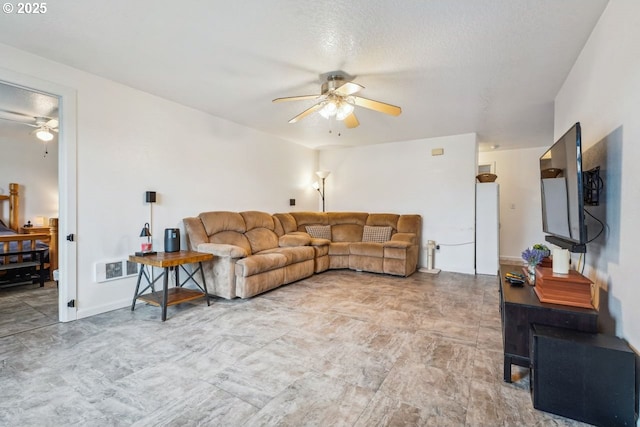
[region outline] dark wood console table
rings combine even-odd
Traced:
[[[521,267],[510,265],[501,265],[499,278],[500,282],[500,305],[502,325],[504,357],[504,382],[511,382],[511,365],[514,364],[525,367],[530,367],[529,345],[531,325],[536,324],[571,329],[584,332],[597,333],[597,311],[593,309],[582,308],[548,303],[541,303],[534,291],[534,287],[527,284],[520,286],[514,286],[504,280],[504,273],[511,271],[519,271]]]

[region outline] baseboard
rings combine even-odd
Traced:
[[[80,306],[77,311],[77,319],[84,318],[103,313],[119,309],[126,307],[130,307],[132,302],[132,298],[126,298],[107,304],[96,306],[91,307],[88,309],[82,309]]]

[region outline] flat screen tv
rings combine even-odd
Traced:
[[[540,168],[543,230],[547,235],[544,240],[562,248],[568,249],[572,252],[586,252],[587,234],[584,212],[584,193],[582,167],[581,134],[580,123],[576,123],[540,157]]]

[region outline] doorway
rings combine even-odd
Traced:
[[[23,74],[0,68],[0,84],[47,96],[57,101],[58,116],[57,155],[58,211],[58,294],[58,319],[63,322],[75,320],[77,316],[74,304],[77,294],[77,249],[74,241],[68,241],[65,237],[74,235],[77,223],[76,204],[76,90]],[[5,187],[9,183],[2,183]]]
[[[14,195],[4,200],[0,217],[0,233],[3,239],[12,238],[12,232],[23,234],[39,234],[45,236],[45,240],[38,240],[40,247],[45,248],[45,269],[41,273],[47,278],[43,288],[39,283],[31,284],[33,275],[22,273],[25,269],[5,269],[0,272],[0,337],[56,323],[59,319],[58,309],[59,297],[53,275],[57,269],[58,223],[58,120],[59,98],[7,84],[0,83],[0,182],[0,195]],[[9,251],[18,250],[17,242],[10,243]]]

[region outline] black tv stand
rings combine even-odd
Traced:
[[[598,313],[595,309],[591,309],[540,302],[534,291],[534,287],[529,285],[519,286],[511,286],[504,278],[504,273],[520,268],[512,265],[500,265],[500,305],[503,341],[504,361],[504,382],[511,382],[511,365],[514,364],[528,368],[531,366],[530,353],[530,338],[529,333],[531,325],[535,324],[566,328],[589,333],[597,333],[598,329],[597,323]]]
[[[561,248],[566,249],[573,253],[585,253],[587,252],[586,248],[586,244],[580,244],[565,240],[561,238],[554,236],[545,236],[545,240],[550,243],[555,245]]]

